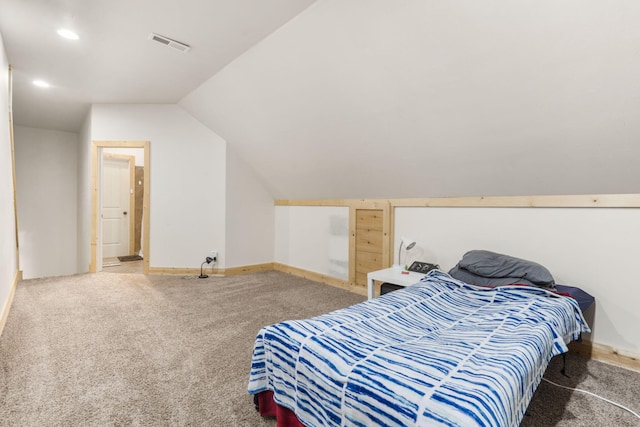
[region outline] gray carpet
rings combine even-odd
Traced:
[[[74,425],[134,425],[275,426],[275,421],[258,417],[246,390],[253,340],[260,327],[287,319],[308,317],[363,301],[363,297],[341,290],[277,272],[269,272],[236,277],[203,279],[129,274],[92,274],[24,281],[18,285],[13,305],[0,344],[0,423],[7,426]],[[631,426],[640,424],[633,416],[604,402],[542,383],[523,421],[522,426]],[[560,358],[554,359],[546,375],[555,382],[588,389],[640,412],[640,374],[570,355],[568,359],[569,379],[559,374]]]

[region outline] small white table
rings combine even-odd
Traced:
[[[393,267],[385,269],[374,271],[367,274],[368,290],[368,300],[374,299],[375,281],[386,282],[402,286],[409,286],[418,282],[425,275],[422,273],[412,272],[408,272],[399,267]],[[409,274],[402,274],[403,271]]]

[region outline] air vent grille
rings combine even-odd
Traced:
[[[182,52],[186,52],[190,50],[191,47],[189,45],[182,43],[161,35],[154,33],[149,34],[149,39],[155,41],[164,45]]]

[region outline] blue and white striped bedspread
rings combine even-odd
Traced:
[[[306,426],[515,426],[519,424],[551,358],[566,351],[568,342],[589,330],[576,302],[571,298],[556,296],[542,289],[514,286],[491,289],[468,285],[438,271],[432,271],[418,284],[347,308],[306,320],[288,321],[263,328],[256,337],[248,390],[252,394],[271,389],[277,403],[294,411]]]

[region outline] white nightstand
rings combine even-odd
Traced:
[[[367,274],[368,290],[368,298],[369,300],[374,298],[374,289],[375,291],[374,281],[386,282],[402,286],[409,286],[419,282],[424,275],[423,273],[405,272],[409,274],[403,274],[403,269],[395,267],[385,269],[371,272]]]

